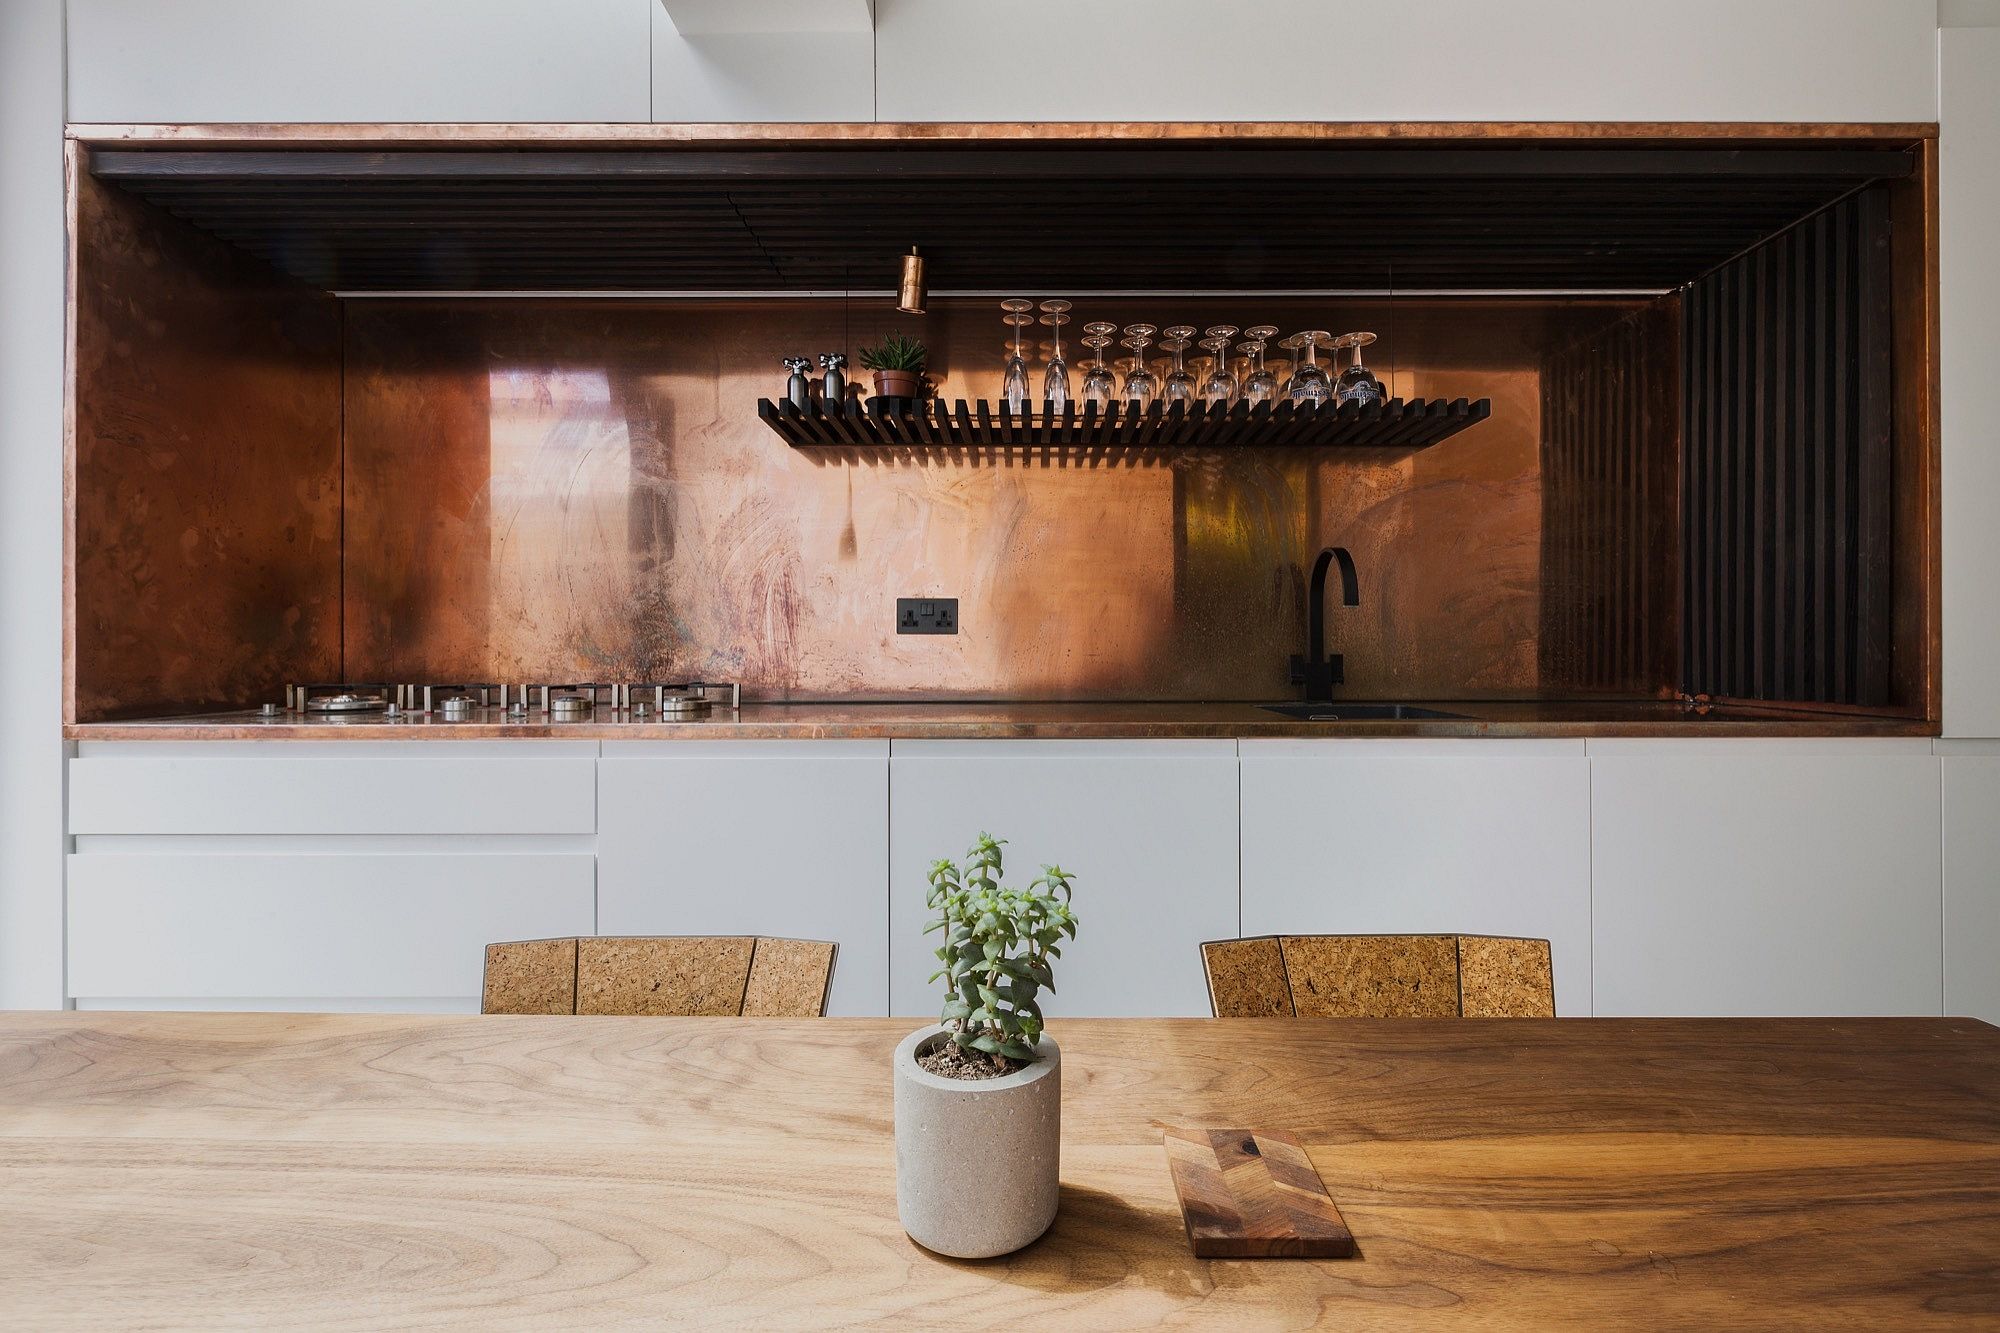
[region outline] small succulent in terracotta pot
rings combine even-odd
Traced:
[[[913,1032],[896,1050],[894,1072],[899,1216],[909,1236],[933,1251],[960,1258],[992,1257],[1019,1249],[1041,1236],[1055,1219],[1060,1186],[1061,1051],[1045,1033],[1038,995],[1053,990],[1052,964],[1075,931],[1069,873],[1050,865],[1024,890],[1003,887],[1001,841],[981,833],[962,866],[940,859],[930,871],[929,907],[936,914],[926,930],[945,937],[936,953],[947,992],[938,1025]],[[984,1160],[1007,1163],[1007,1170],[968,1183],[966,1148],[974,1143]]]
[[[861,365],[872,372],[876,396],[884,398],[914,400],[920,396],[927,360],[927,350],[922,341],[892,332],[876,345],[860,348],[859,357]]]

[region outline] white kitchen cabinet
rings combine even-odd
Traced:
[[[1926,741],[1634,741],[1590,741],[1596,1010],[1599,1015],[1803,1015],[1938,1014],[1942,1007],[1940,769]]]
[[[1559,1015],[1591,1014],[1589,765],[1579,740],[1340,740],[1241,741],[1242,934],[1335,934],[1461,933],[1527,936],[1551,941]]]
[[[878,116],[884,121],[1224,120],[1475,121],[1479,120],[1930,121],[1937,115],[1935,0],[1687,0],[1673,5],[1592,0],[1404,0],[1371,6],[1348,0],[1300,0],[1281,6],[1201,0],[1015,0],[876,0]]]
[[[1947,27],[1940,31],[1941,89],[1939,189],[1942,633],[1943,731],[1947,737],[2000,738],[2000,527],[1993,520],[2000,487],[2000,380],[1991,371],[1992,350],[2000,344],[2000,255],[1994,243],[1993,219],[2000,214],[2000,27]]]
[[[796,742],[605,742],[600,769],[599,934],[760,934],[832,940],[839,944],[828,1012],[843,1015],[880,1015],[888,1011],[888,742],[819,740]]]
[[[1948,749],[1941,759],[1943,811],[1943,891],[1944,1010],[1947,1014],[1974,1017],[2000,1025],[2000,744],[1984,742],[1973,753]]]
[[[108,754],[91,749],[70,763],[70,833],[77,835],[241,835],[592,834],[595,830],[596,745],[592,743],[403,743],[396,753],[359,755],[346,742],[227,742],[157,754],[130,744]]]
[[[874,120],[874,38],[870,30],[798,31],[724,31],[680,32],[662,6],[654,14],[651,118],[661,122],[864,122]],[[761,6],[741,5],[744,18],[754,20]],[[828,3],[829,13],[843,7]]]
[[[67,30],[69,119],[78,122],[646,122],[651,115],[650,48],[654,0],[341,0],[282,4],[267,0],[69,0]]]
[[[1051,861],[1074,873],[1079,935],[1055,966],[1057,991],[1044,1005],[1049,1017],[1206,1015],[1209,1011],[1197,943],[1235,934],[1237,925],[1236,756],[1232,741],[994,741],[895,741],[891,760],[890,897],[891,1009],[898,1015],[935,1016],[942,992],[926,980],[935,967],[935,938],[924,936],[928,867],[940,857],[958,860],[981,831],[1006,839],[1006,882],[1023,886]]]
[[[234,851],[204,840],[203,849],[91,850],[68,857],[68,985],[80,1002],[171,999],[217,1008],[329,1007],[328,1000],[353,999],[392,1009],[396,1000],[455,1001],[453,1007],[476,1011],[487,942],[592,933],[593,862],[588,852],[505,851]]]

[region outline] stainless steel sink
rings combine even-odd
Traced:
[[[1328,703],[1293,703],[1261,705],[1264,710],[1301,720],[1330,722],[1355,721],[1445,719],[1463,719],[1466,715],[1409,704],[1337,701]]]

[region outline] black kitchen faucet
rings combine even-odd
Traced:
[[[1327,577],[1330,566],[1337,561],[1340,568],[1343,604],[1350,607],[1358,606],[1358,588],[1355,564],[1345,547],[1326,547],[1320,551],[1312,570],[1308,595],[1308,651],[1306,656],[1292,655],[1290,682],[1302,686],[1302,698],[1307,702],[1331,701],[1332,687],[1344,682],[1344,667],[1342,654],[1327,655],[1325,649],[1325,601]]]

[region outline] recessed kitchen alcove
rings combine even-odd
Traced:
[[[1936,720],[1933,138],[1905,127],[1520,127],[1484,138],[1389,138],[1360,127],[1210,127],[1129,140],[1085,127],[760,127],[762,138],[554,130],[425,139],[420,132],[187,130],[86,135],[73,143],[71,723],[255,705],[302,679],[734,679],[761,699],[1264,700],[1286,695],[1285,664],[1303,632],[1306,569],[1320,544],[1345,543],[1361,565],[1362,606],[1333,615],[1353,694],[1383,699],[1650,700],[1697,693],[1926,723]],[[1046,418],[979,417],[1000,395],[1000,295],[1071,297],[1079,318],[1368,329],[1393,412],[1302,423],[1297,412]],[[941,400],[918,420],[783,407],[781,355],[854,349],[893,328],[929,342]],[[940,644],[893,634],[896,596],[960,597],[964,632]],[[928,316],[898,316],[885,290],[909,245],[923,247],[934,293]]]

